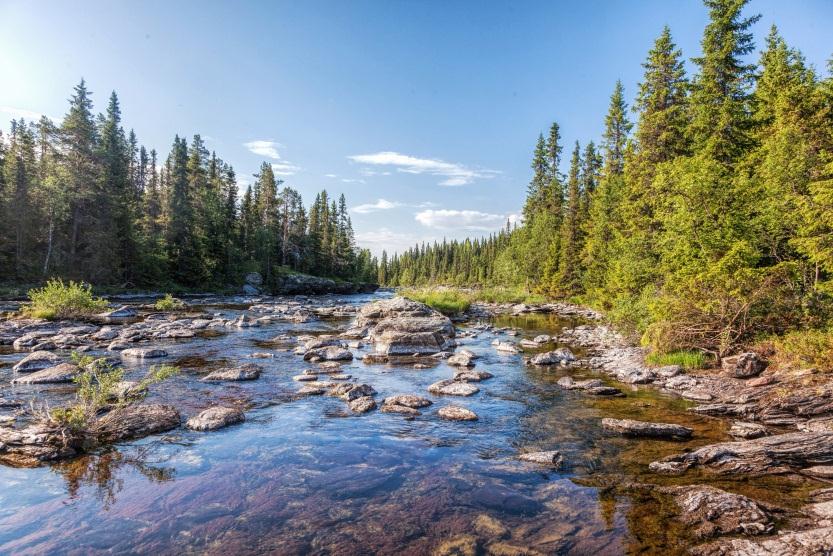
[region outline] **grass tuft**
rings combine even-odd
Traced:
[[[185,307],[185,303],[181,300],[172,296],[173,294],[167,293],[164,297],[156,301],[154,306],[156,310],[161,311],[172,311],[181,309]]]
[[[706,367],[708,362],[705,354],[699,351],[678,350],[666,353],[661,353],[657,352],[651,353],[646,357],[646,362],[651,365],[658,366],[678,365],[686,369],[700,369]]]

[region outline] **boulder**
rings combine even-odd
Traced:
[[[47,351],[35,351],[30,354],[13,366],[13,371],[17,372],[26,373],[43,370],[61,363],[61,357]]]
[[[748,497],[727,492],[711,486],[700,485],[696,486],[669,487],[661,489],[663,493],[670,494],[681,510],[679,518],[697,538],[709,538],[717,536],[741,534],[746,535],[757,535],[769,533],[774,529],[773,517],[767,509]]]
[[[517,457],[522,461],[555,467],[559,467],[563,464],[563,459],[561,455],[558,451],[553,450],[551,451],[530,452],[521,454]]]
[[[687,427],[675,424],[646,422],[628,419],[621,419],[606,418],[602,419],[602,428],[627,436],[673,440],[686,440],[691,438],[693,430]]]
[[[375,400],[370,396],[363,396],[352,400],[349,402],[349,406],[352,411],[356,413],[365,413],[371,411],[377,407]]]
[[[478,419],[477,414],[468,409],[457,406],[446,406],[439,409],[438,414],[439,417],[446,420],[459,421],[474,421]]]
[[[121,357],[125,359],[138,360],[167,357],[168,353],[164,349],[148,348],[130,348],[121,351]]]
[[[425,398],[410,394],[401,394],[399,395],[389,396],[382,402],[386,405],[398,405],[413,408],[423,408],[432,405],[431,401]]]
[[[210,382],[233,381],[245,381],[258,379],[262,371],[261,367],[253,363],[247,363],[236,367],[214,371],[202,378],[203,381]]]
[[[452,366],[461,367],[474,367],[475,363],[471,357],[464,353],[457,353],[447,359],[447,363]]]
[[[28,466],[37,465],[43,462],[59,460],[77,455],[82,449],[82,438],[67,434],[63,428],[47,423],[35,423],[21,429],[10,427],[0,427],[0,462],[17,466]]]
[[[567,348],[560,348],[556,350],[544,353],[537,354],[529,360],[529,364],[543,366],[567,364],[576,361],[575,355]]]
[[[243,422],[245,419],[244,413],[236,408],[220,406],[216,406],[205,409],[197,415],[188,419],[186,425],[190,429],[198,431],[211,431],[231,425]]]
[[[747,440],[758,438],[768,435],[768,429],[763,425],[755,423],[739,421],[735,421],[728,432],[729,435],[735,438]]]
[[[304,360],[325,361],[349,361],[353,359],[353,355],[352,352],[341,347],[329,346],[309,350],[304,353]]]
[[[764,437],[752,440],[714,444],[705,446],[688,453],[670,456],[650,464],[650,471],[665,474],[680,474],[693,467],[702,469],[716,474],[727,475],[745,474],[751,476],[795,472],[812,466],[833,464],[833,431],[829,432],[796,432]]]
[[[459,370],[455,372],[453,380],[459,382],[479,382],[493,377],[493,375],[486,371],[479,371],[467,369],[465,370]]]
[[[359,327],[369,327],[370,338],[374,345],[376,353],[390,356],[407,355],[430,355],[454,346],[455,330],[449,318],[421,303],[398,297],[392,299],[379,301],[363,306],[360,310],[355,324]]]
[[[328,393],[328,395],[338,397],[349,402],[361,397],[376,395],[375,389],[370,384],[359,384],[345,383],[334,386]]]
[[[173,406],[160,404],[131,404],[117,407],[96,420],[91,427],[91,432],[102,442],[115,442],[139,438],[153,434],[167,431],[176,428],[180,425],[180,414]]]
[[[769,363],[762,359],[755,352],[747,352],[741,354],[729,357],[723,358],[721,362],[721,367],[730,377],[737,378],[749,378],[757,376],[766,369]]]
[[[257,272],[250,272],[245,275],[244,281],[248,285],[259,287],[263,284],[263,278],[261,274]]]
[[[79,372],[79,368],[75,365],[70,363],[61,363],[59,364],[12,380],[12,384],[37,384],[60,383],[67,383],[72,382]]]
[[[100,320],[107,323],[119,323],[134,319],[138,317],[136,310],[128,306],[122,306],[117,309],[101,313],[95,316]]]
[[[569,390],[591,390],[589,389],[604,387],[604,383],[598,379],[589,379],[577,381],[568,376],[560,378],[556,383],[563,388]]]
[[[781,533],[776,536],[764,537],[760,539],[740,538],[724,539],[704,545],[692,548],[689,552],[695,556],[728,556],[732,555],[753,556],[826,556],[830,554],[831,544],[830,540],[833,536],[833,526],[825,526],[799,531],[790,531]]]
[[[428,387],[428,391],[434,394],[443,395],[463,396],[467,397],[479,392],[479,388],[469,383],[456,381],[452,379],[447,379],[434,383]]]
[[[495,349],[499,352],[511,354],[520,353],[521,350],[515,345],[511,343],[507,342],[499,342],[495,345]]]
[[[55,334],[55,330],[39,330],[35,331],[29,332],[15,339],[12,343],[13,348],[17,351],[24,351],[29,348],[43,342],[45,338],[51,337]]]
[[[383,404],[380,411],[384,413],[392,413],[404,415],[409,416],[418,416],[422,413],[417,409],[402,405],[394,404]]]

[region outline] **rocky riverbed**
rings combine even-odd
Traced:
[[[694,372],[646,366],[641,349],[630,346],[592,311],[569,305],[475,305],[467,315],[451,320],[422,305],[385,294],[202,299],[175,313],[159,313],[138,300],[83,322],[0,320],[0,553],[88,552],[347,554],[615,554],[634,552],[673,554],[822,554],[833,549],[833,381],[811,371],[786,374],[767,367],[766,358],[752,353],[724,360],[721,368]],[[73,351],[109,359],[126,370],[119,391],[130,394],[98,415],[90,433],[77,436],[41,419],[46,410],[71,403],[76,392]],[[140,393],[137,383],[153,364],[176,364],[183,372]]]

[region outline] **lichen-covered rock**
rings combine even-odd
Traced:
[[[13,371],[21,373],[28,373],[43,370],[58,365],[61,361],[61,357],[47,351],[35,351],[30,354],[13,366]]]
[[[82,439],[68,434],[61,428],[52,424],[44,423],[36,423],[20,429],[11,427],[0,427],[0,462],[15,466],[28,466],[37,465],[42,462],[52,461],[75,456],[82,450]]]
[[[383,403],[387,405],[399,405],[414,408],[423,408],[432,405],[431,401],[422,397],[410,394],[400,394],[398,395],[390,396],[385,399]]]
[[[428,391],[434,394],[460,396],[470,396],[480,391],[479,388],[469,383],[456,381],[452,379],[447,379],[434,383],[428,387]]]
[[[646,422],[628,419],[621,419],[605,418],[601,420],[603,428],[623,435],[637,437],[676,440],[686,440],[692,437],[693,429],[676,424]]]
[[[477,414],[468,409],[457,406],[444,406],[438,410],[438,416],[443,419],[454,421],[474,421],[478,419]]]
[[[753,539],[744,538],[724,539],[704,545],[692,548],[690,552],[695,556],[828,556],[831,552],[831,538],[833,538],[833,527],[819,527],[809,530],[785,532],[776,536]]]
[[[352,411],[356,413],[365,413],[371,411],[377,407],[375,400],[370,396],[363,396],[353,400],[349,402],[349,406]]]
[[[342,399],[349,402],[361,397],[376,395],[375,389],[370,384],[359,384],[345,383],[343,384],[339,384],[331,388],[327,395],[341,398]]]
[[[247,363],[236,367],[214,371],[202,378],[203,381],[210,382],[235,381],[243,381],[254,380],[260,377],[262,370],[260,366],[253,363]]]
[[[774,527],[773,517],[767,509],[748,497],[727,492],[711,486],[700,485],[696,486],[668,487],[660,491],[671,495],[681,510],[679,519],[688,526],[695,536],[703,538],[735,534],[758,535],[771,532]]]
[[[243,412],[236,408],[220,406],[215,406],[203,410],[199,414],[188,419],[186,426],[192,430],[201,431],[210,431],[225,427],[234,424],[240,423],[245,420],[245,416]]]
[[[102,442],[115,442],[143,437],[148,435],[167,431],[176,428],[180,425],[180,414],[174,406],[159,404],[132,404],[124,406],[117,407],[96,420],[91,427],[91,432]]]
[[[75,365],[70,363],[60,363],[60,364],[23,376],[12,379],[12,384],[37,384],[60,383],[67,383],[72,382],[79,372],[79,368]]]

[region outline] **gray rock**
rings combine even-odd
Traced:
[[[344,383],[334,386],[328,393],[328,395],[338,397],[349,402],[361,397],[376,395],[376,392],[370,384],[356,384]]]
[[[721,367],[730,377],[737,378],[749,378],[757,376],[766,369],[769,363],[761,359],[755,352],[747,352],[741,354],[729,357],[723,358],[721,362]]]
[[[186,426],[192,430],[201,431],[211,431],[231,425],[243,422],[245,419],[244,413],[238,409],[221,406],[215,406],[204,410],[197,415],[188,419]]]
[[[486,371],[479,371],[466,369],[468,370],[460,370],[455,372],[453,380],[459,382],[479,382],[493,377],[494,375]]]
[[[446,379],[435,383],[428,387],[428,391],[434,394],[443,395],[464,396],[470,396],[480,391],[479,388],[469,383]]]
[[[732,426],[729,431],[729,435],[735,438],[748,440],[762,437],[768,434],[767,428],[763,425],[756,423],[737,421],[732,424]]]
[[[117,309],[101,313],[95,316],[100,320],[107,323],[118,323],[137,318],[138,314],[134,309],[127,306],[122,306]]]
[[[14,349],[17,351],[24,351],[29,348],[43,342],[45,338],[51,337],[55,334],[55,330],[40,330],[30,332],[23,335],[14,340],[12,344]]]
[[[538,354],[531,358],[529,362],[532,365],[544,366],[566,364],[576,361],[576,356],[567,348],[560,348],[553,351]]]
[[[244,279],[246,284],[254,286],[261,286],[263,283],[263,279],[261,274],[257,272],[251,272],[247,273]]]
[[[506,342],[499,342],[495,345],[495,349],[499,352],[510,354],[520,353],[520,349],[516,345]]]
[[[668,487],[660,491],[672,495],[676,503],[682,511],[679,518],[698,538],[709,538],[717,536],[738,534],[757,535],[769,533],[774,529],[773,517],[767,509],[748,497],[727,492],[711,486],[700,485],[696,486]]]
[[[565,389],[572,390],[587,390],[604,387],[604,383],[598,379],[591,379],[576,381],[568,376],[560,378],[557,382],[558,385]]]
[[[12,367],[14,372],[31,372],[38,371],[52,367],[60,363],[61,359],[59,356],[47,351],[35,351],[24,358]]]
[[[410,394],[400,394],[398,395],[390,396],[385,399],[383,403],[386,405],[399,405],[412,408],[423,408],[432,405],[431,401],[422,397]]]
[[[459,353],[452,356],[447,359],[447,363],[452,366],[461,367],[474,367],[475,364],[472,358],[466,354],[463,353]]]
[[[556,467],[560,467],[563,462],[563,458],[558,451],[552,450],[554,451],[546,451],[523,453],[518,456],[520,460],[527,462]]]
[[[626,395],[616,388],[608,386],[599,386],[597,387],[591,387],[586,389],[585,391],[592,395],[600,396],[623,397]]]
[[[165,350],[153,348],[131,348],[121,351],[121,357],[125,359],[131,359],[140,360],[167,357],[168,354]]]
[[[422,413],[417,409],[402,405],[394,404],[386,404],[388,403],[382,405],[380,411],[384,413],[391,413],[404,415],[409,416],[418,416]]]
[[[370,396],[363,396],[353,400],[349,402],[349,406],[352,411],[356,413],[365,413],[371,411],[377,407],[375,400]]]
[[[115,442],[143,437],[148,435],[166,431],[176,428],[180,425],[180,414],[173,406],[158,404],[130,404],[125,406],[119,406],[98,419],[92,424],[91,431],[103,442]]]
[[[438,410],[438,416],[443,419],[455,421],[473,421],[478,420],[477,414],[468,409],[457,406],[444,406]]]
[[[202,378],[203,381],[210,382],[233,381],[245,381],[258,379],[262,371],[261,367],[253,363],[247,363],[236,367],[214,371]]]
[[[12,384],[36,384],[59,383],[67,383],[72,382],[79,372],[79,368],[75,365],[70,363],[60,363],[60,364],[35,372],[25,376],[16,378],[12,380]]]
[[[692,436],[693,430],[687,427],[675,424],[646,422],[628,419],[620,419],[604,418],[601,425],[607,430],[628,436],[675,440],[687,440]]]
[[[304,354],[304,360],[331,361],[349,361],[353,359],[353,354],[349,350],[339,347],[331,346],[329,347],[323,347],[306,351]]]

